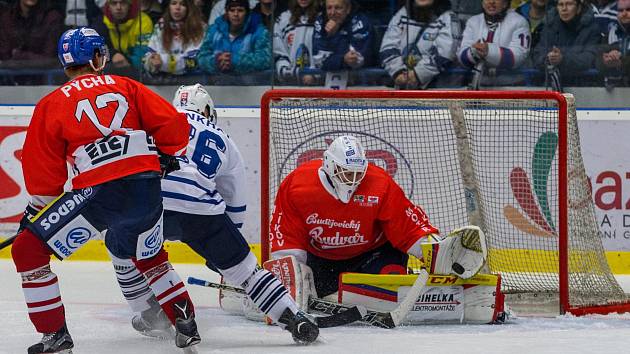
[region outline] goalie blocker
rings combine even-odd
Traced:
[[[426,283],[427,287],[418,297],[402,324],[443,323],[459,323],[478,324],[493,323],[504,320],[504,296],[501,292],[501,277],[496,275],[478,274],[466,280],[453,275],[430,275]],[[343,273],[340,277],[338,298],[328,299],[351,305],[362,305],[369,309],[379,311],[391,311],[399,305],[417,278],[417,275],[390,275],[351,273]],[[264,267],[280,279],[302,310],[308,311],[308,298],[315,295],[312,271],[309,267],[296,261],[294,257],[289,256],[265,262]],[[220,295],[220,306],[228,312],[241,314],[252,320],[264,320],[264,316],[253,304],[240,294],[221,290]]]

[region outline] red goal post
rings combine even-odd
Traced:
[[[269,90],[263,96],[261,102],[261,253],[263,261],[269,258],[269,223],[276,191],[282,179],[300,163],[320,156],[332,139],[343,133],[356,135],[366,147],[369,160],[388,171],[401,186],[411,200],[424,208],[432,221],[443,233],[467,224],[480,225],[488,237],[489,254],[488,265],[490,272],[503,274],[505,292],[512,295],[513,301],[534,312],[543,311],[538,304],[542,300],[561,313],[569,312],[576,315],[630,311],[628,299],[610,271],[597,230],[591,193],[581,157],[573,97],[550,91],[440,91],[326,90]]]

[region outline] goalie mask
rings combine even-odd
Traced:
[[[216,124],[217,122],[217,116],[214,104],[212,99],[208,93],[201,84],[196,84],[194,85],[186,86],[184,85],[180,86],[176,93],[172,103],[175,107],[196,112],[205,116],[206,116],[206,108],[208,113],[207,118],[211,123]]]
[[[364,177],[368,166],[368,162],[362,145],[354,136],[341,136],[333,141],[323,155],[323,170],[331,181],[338,198],[344,203],[348,203]]]

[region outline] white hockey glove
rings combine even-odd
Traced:
[[[464,279],[468,279],[478,273],[487,258],[487,247],[484,233],[478,226],[466,226],[453,231],[442,240],[432,240],[422,244],[422,251],[425,264],[430,274],[440,274],[445,275],[452,274]]]

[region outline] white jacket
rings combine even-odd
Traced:
[[[170,51],[166,51],[162,44],[163,22],[162,20],[155,25],[153,33],[150,38],[148,46],[148,50],[143,60],[145,69],[150,73],[162,72],[179,75],[183,74],[187,71],[196,69],[197,64],[196,57],[203,40],[203,35],[197,43],[190,43],[184,47],[181,39],[174,37]],[[150,67],[148,58],[153,53],[157,53],[161,56],[162,65],[156,72]]]
[[[281,13],[274,26],[273,51],[276,69],[279,76],[282,77],[289,73],[293,73],[295,68],[314,68],[312,57],[314,23],[307,24],[308,17],[303,15],[295,25],[289,23],[291,12],[288,10]]]
[[[467,67],[474,67],[480,60],[471,46],[475,43],[480,40],[488,42],[488,54],[485,59],[486,67],[511,69],[520,67],[525,61],[529,54],[531,41],[531,37],[528,23],[526,19],[512,10],[508,10],[506,16],[498,25],[493,36],[488,36],[489,29],[484,17],[484,13],[473,16],[469,19],[464,30],[462,42],[458,51],[458,58],[461,64]]]
[[[435,20],[426,26],[408,17],[406,6],[402,7],[391,19],[381,44],[379,56],[382,64],[392,78],[400,72],[407,69],[407,65],[413,68],[421,84],[424,88],[448,65],[455,60],[456,52],[461,36],[459,21],[455,14],[451,11],[445,11]]]

